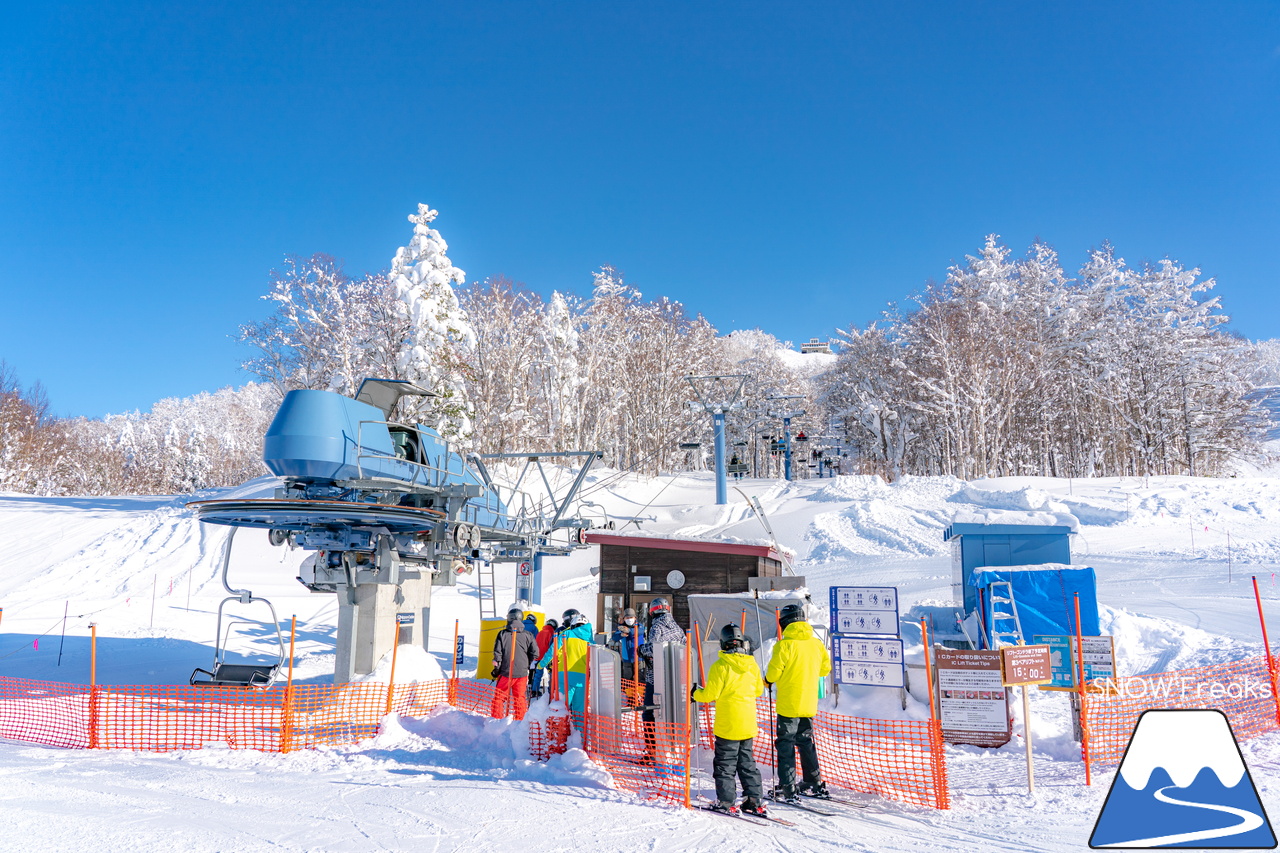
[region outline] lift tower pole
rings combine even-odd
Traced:
[[[692,377],[686,377],[698,397],[698,401],[692,405],[696,408],[700,407],[712,416],[714,436],[716,505],[727,505],[727,487],[725,461],[725,419],[727,412],[740,408],[742,404],[740,400],[748,375],[744,374]]]
[[[788,481],[792,481],[792,473],[791,438],[789,429],[792,418],[804,417],[806,410],[784,411],[778,412],[771,412],[771,417],[781,417],[783,425],[784,479]],[[767,398],[771,402],[803,399],[802,395],[780,395]]]

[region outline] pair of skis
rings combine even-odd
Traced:
[[[760,826],[767,826],[771,824],[793,828],[797,825],[792,822],[769,815],[762,815],[747,813],[737,810],[730,812],[715,807],[709,803],[700,803],[697,808],[706,812],[723,816],[732,819],[740,820]]]
[[[869,805],[848,800],[805,796],[801,795],[799,802],[774,799],[768,801],[775,805],[800,810],[826,817],[849,817],[848,812],[824,809],[812,804],[825,802],[855,809],[867,809]],[[769,815],[762,815],[740,812],[728,812],[715,808],[708,802],[697,807],[702,810],[732,818],[741,819],[762,826],[771,823],[788,827],[795,827],[796,823]]]

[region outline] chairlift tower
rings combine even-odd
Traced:
[[[690,404],[695,408],[700,408],[712,415],[713,423],[716,494],[716,505],[727,505],[727,491],[725,449],[725,418],[727,413],[742,407],[741,397],[748,375],[743,373],[734,375],[686,376],[698,397],[698,401]]]
[[[802,409],[791,411],[785,410],[778,412],[771,412],[770,417],[778,417],[782,419],[783,429],[784,479],[788,481],[792,481],[792,464],[791,447],[792,441],[789,430],[791,420],[805,415],[806,411]],[[767,398],[770,402],[784,401],[804,399],[801,395],[780,395]]]

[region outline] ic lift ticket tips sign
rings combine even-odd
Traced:
[[[898,596],[896,588],[834,587],[829,589],[832,629],[832,654],[837,684],[905,688],[905,670],[903,656],[903,643],[899,636]]]

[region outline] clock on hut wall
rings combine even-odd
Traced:
[[[666,577],[666,583],[670,589],[680,589],[685,583],[686,578],[683,572],[679,570],[671,570]]]

